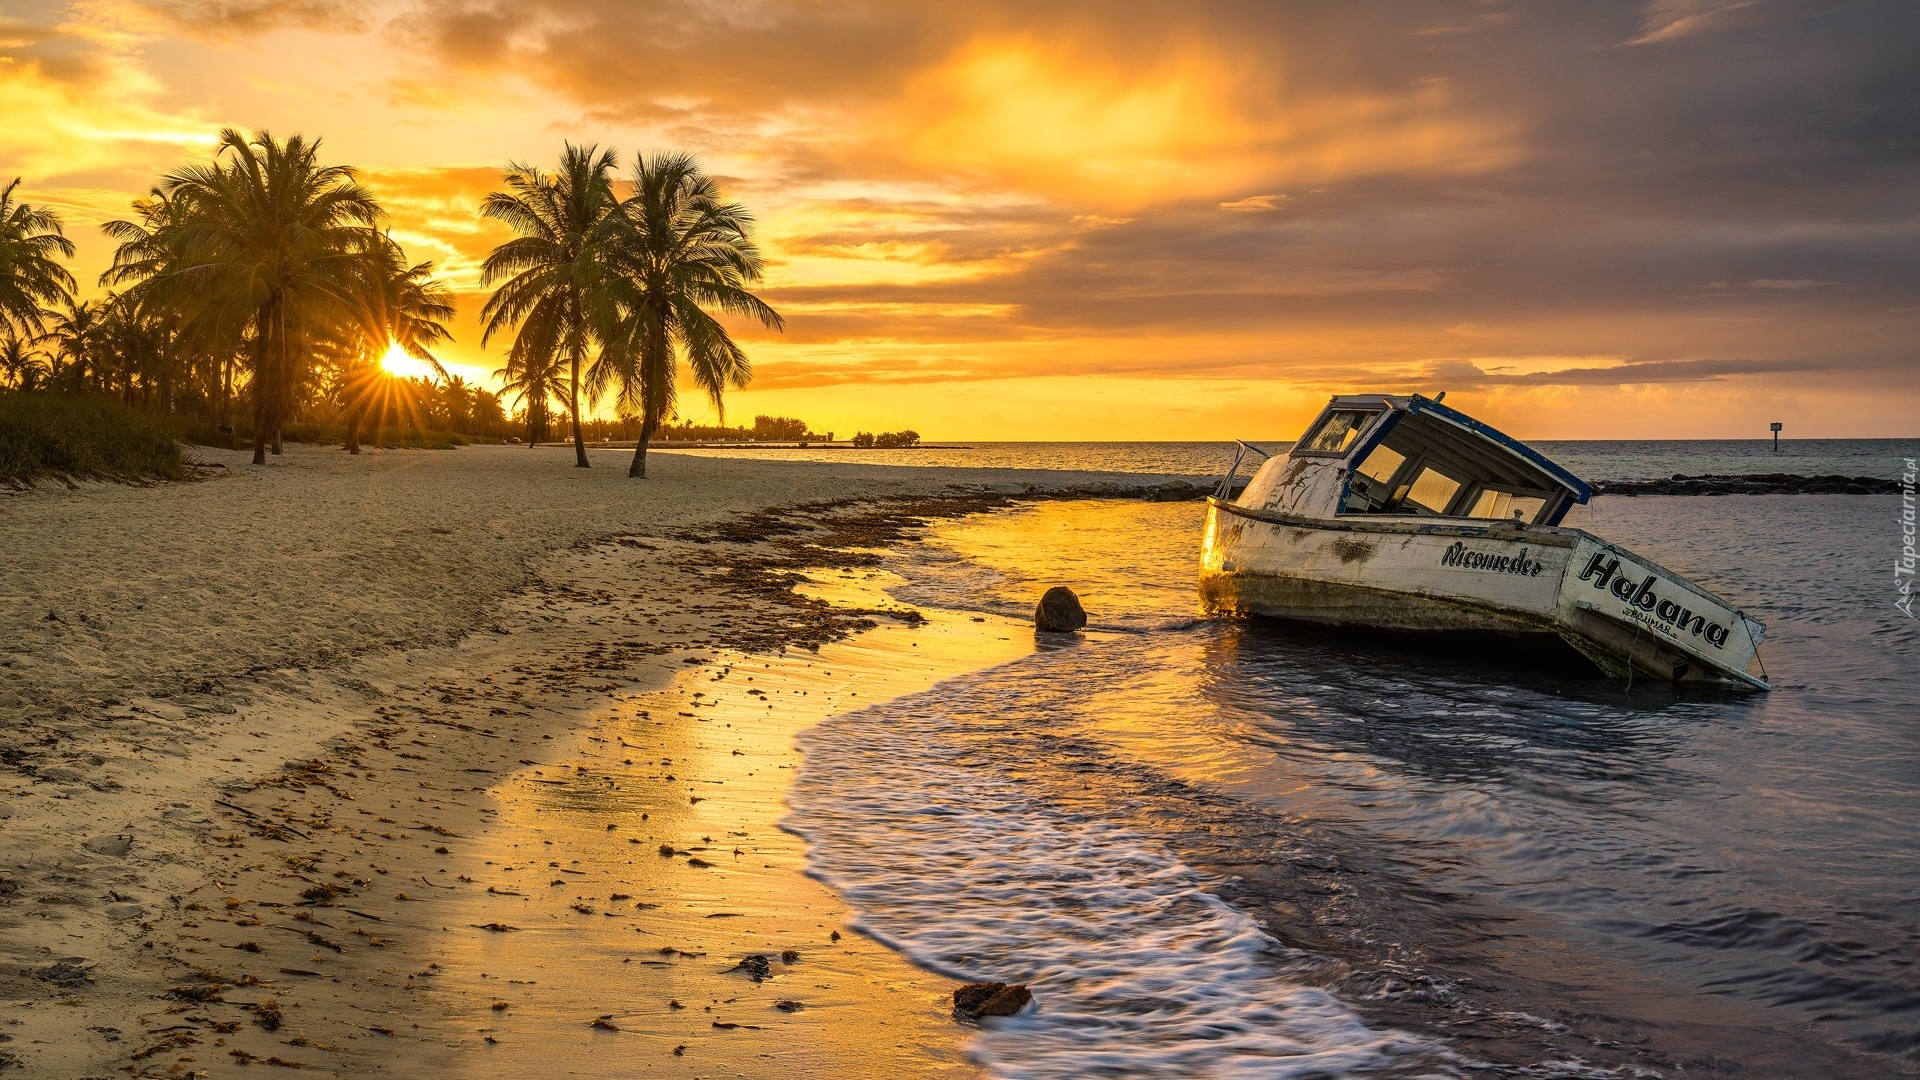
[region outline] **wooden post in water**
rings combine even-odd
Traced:
[[[1779,441],[1780,433],[1783,427],[1782,422],[1772,422],[1770,426],[1773,436],[1773,452],[1777,453],[1779,448]]]

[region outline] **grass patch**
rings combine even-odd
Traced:
[[[46,394],[0,393],[0,483],[19,489],[46,477],[70,481],[84,479],[137,482],[188,477],[181,447],[171,421],[106,399],[66,397]]]

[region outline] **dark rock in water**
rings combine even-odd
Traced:
[[[953,1012],[957,1019],[974,1020],[990,1016],[1010,1016],[1016,1014],[1032,1000],[1032,994],[1026,986],[999,982],[971,983],[954,991],[953,996],[954,1003]]]
[[[1048,589],[1037,605],[1034,616],[1037,630],[1045,632],[1070,632],[1083,628],[1087,622],[1087,616],[1077,596],[1071,589],[1064,586],[1056,586]]]

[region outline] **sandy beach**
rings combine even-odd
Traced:
[[[265,469],[207,450],[202,483],[41,489],[0,499],[0,542],[10,560],[0,603],[0,905],[0,1061],[32,1077],[221,1076],[277,1065],[342,1076],[649,1075],[967,1075],[963,1030],[946,1015],[951,983],[919,971],[855,931],[839,898],[803,875],[801,842],[778,829],[797,733],[836,710],[916,689],[1030,651],[1031,630],[1014,622],[909,614],[883,596],[860,555],[828,556],[814,583],[790,592],[788,575],[839,545],[856,548],[899,536],[902,511],[954,512],[999,491],[1103,480],[1091,475],[737,461],[660,455],[653,480],[628,482],[614,452],[595,470],[569,469],[563,448],[486,447],[362,455],[297,446]],[[832,503],[796,516],[771,508]]]

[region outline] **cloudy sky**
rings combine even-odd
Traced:
[[[463,301],[450,361],[479,378],[501,361],[478,344],[479,260],[504,234],[474,212],[508,160],[551,164],[564,142],[693,151],[756,216],[771,265],[763,295],[789,318],[785,334],[742,331],[758,375],[728,402],[730,417],[786,412],[834,429],[913,427],[934,438],[1287,438],[1332,391],[1435,391],[1524,437],[1763,437],[1771,419],[1804,436],[1920,435],[1920,6],[1835,0],[1409,0],[1402,2],[935,0],[0,0],[0,173],[65,214],[89,281],[110,253],[97,229],[171,168],[206,156],[221,125],[322,137],[326,159],[360,166],[412,258],[433,260]]]

